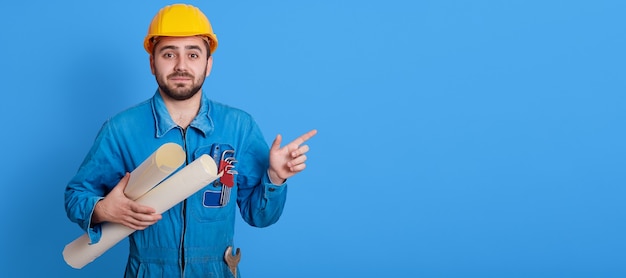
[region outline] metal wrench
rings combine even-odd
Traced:
[[[228,246],[225,252],[224,259],[234,277],[237,278],[237,266],[240,261],[241,256],[240,249],[241,248],[237,248],[233,257],[232,252],[232,246]]]

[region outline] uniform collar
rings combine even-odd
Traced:
[[[178,126],[172,119],[166,107],[162,97],[157,89],[155,94],[152,99],[152,108],[156,126],[156,137],[159,138],[163,136],[171,130],[178,127]],[[210,111],[211,101],[202,94],[202,97],[199,111],[197,115],[191,123],[189,127],[193,128],[203,133],[204,137],[211,134],[214,128],[213,122],[210,116]]]

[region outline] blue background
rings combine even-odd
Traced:
[[[242,249],[241,273],[248,277],[626,277],[626,108],[626,1],[509,0],[381,1],[190,1],[207,13],[220,40],[212,73],[205,84],[205,92],[217,100],[253,113],[269,142],[280,132],[288,141],[314,127],[320,131],[310,142],[308,169],[291,180],[285,213],[277,224],[260,230],[237,221],[236,245]],[[156,88],[142,44],[150,19],[168,1],[57,1],[12,1],[0,7],[1,44],[0,74],[2,133],[2,191],[0,195],[1,245],[0,277],[121,277],[127,257],[126,240],[79,271],[66,265],[60,251],[83,232],[66,218],[63,203],[64,186],[76,171],[102,123],[112,115],[151,96]]]

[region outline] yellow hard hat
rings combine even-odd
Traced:
[[[174,4],[162,8],[154,17],[149,27],[148,32],[144,40],[144,47],[147,52],[152,54],[154,43],[154,38],[162,36],[176,37],[199,36],[204,36],[208,38],[210,47],[210,52],[213,53],[217,47],[218,42],[208,18],[198,8],[191,5],[183,4]]]

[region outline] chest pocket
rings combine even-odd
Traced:
[[[189,203],[192,204],[187,208],[190,212],[192,217],[196,220],[202,222],[221,221],[233,215],[237,193],[236,178],[233,177],[232,187],[225,186],[223,182],[230,183],[220,178],[216,180],[189,198]],[[229,144],[224,144],[216,143],[210,146],[198,148],[194,154],[195,158],[199,157],[204,154],[210,155],[214,160],[217,166],[222,168],[229,163],[233,166],[228,167],[234,176],[234,169],[235,149]]]

